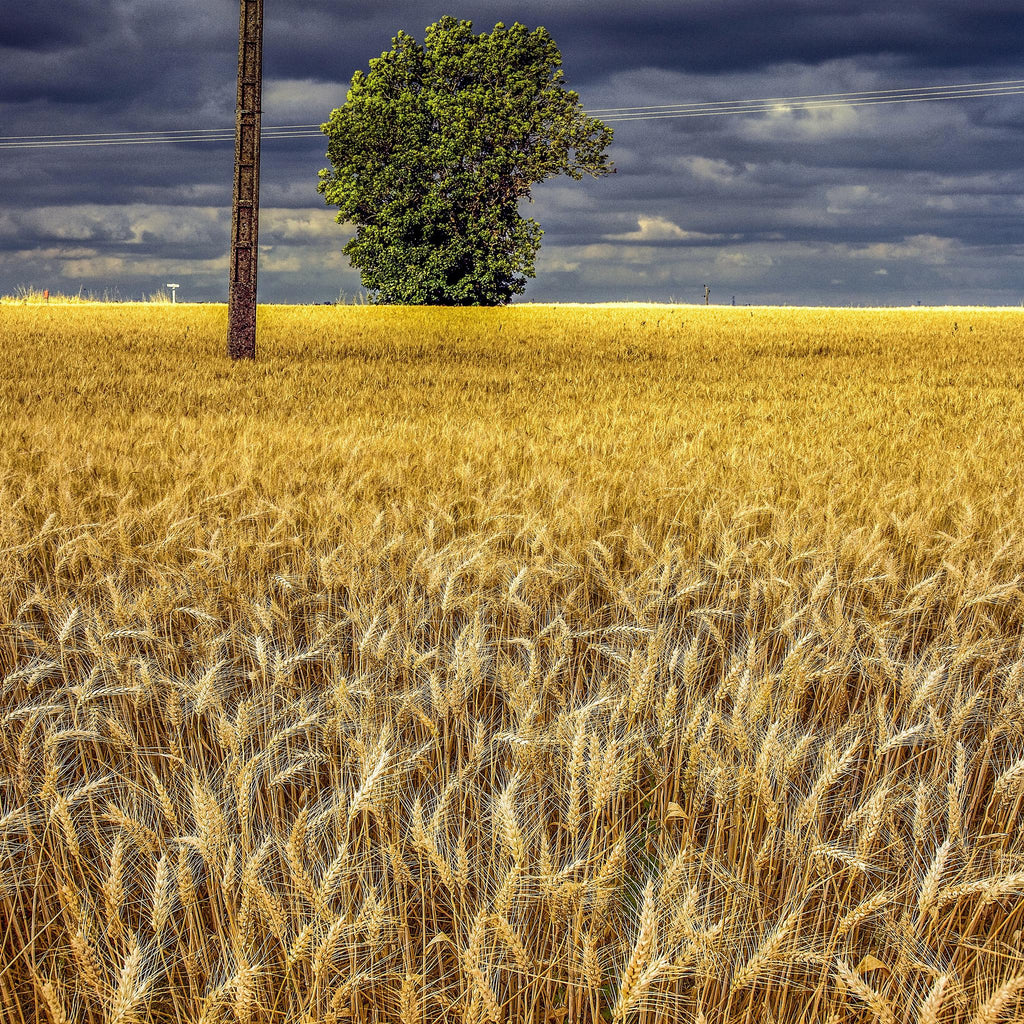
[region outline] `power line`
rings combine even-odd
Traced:
[[[627,107],[593,108],[586,112],[591,115],[608,115],[707,110],[724,107],[735,108],[748,105],[793,104],[822,100],[840,102],[856,98],[925,97],[930,94],[944,94],[935,98],[955,98],[966,90],[972,95],[1002,94],[1007,91],[1013,92],[1024,87],[1024,79],[928,86],[895,88],[851,92],[784,96],[739,100],[734,99],[691,103],[678,103]],[[0,136],[0,142],[80,140],[96,139],[113,140],[120,137],[167,136],[218,134],[231,134],[233,129],[224,127],[203,129],[146,130],[116,132],[55,134],[16,136]],[[282,132],[320,129],[320,124],[294,124],[288,125],[264,126],[263,132]]]
[[[757,106],[740,106],[693,110],[681,109],[663,112],[601,116],[601,120],[610,123],[644,120],[772,113],[784,113],[813,110],[928,102],[940,100],[1024,95],[1024,87],[1013,89],[972,94],[936,95],[915,97],[879,98],[845,101],[824,101],[816,103],[799,103],[775,101]]]
[[[120,132],[96,133],[75,133],[59,135],[1,136],[0,141],[21,140],[52,140],[104,137],[148,135],[171,135],[234,132],[232,128],[211,128],[209,129],[145,130]],[[263,126],[263,131],[272,131],[305,128],[319,128],[319,125],[286,125],[284,126]]]
[[[1024,79],[980,83],[740,100],[711,101],[687,104],[669,104],[638,107],[596,108],[585,112],[610,124],[644,120],[784,113],[835,108],[915,103],[1024,95]],[[85,148],[133,145],[219,143],[234,142],[234,131],[227,128],[146,130],[126,132],[25,136],[0,136],[0,149],[24,149]],[[324,138],[320,124],[266,126],[261,133],[263,140]]]
[[[657,110],[671,110],[678,107],[692,109],[725,105],[793,103],[817,100],[840,100],[848,98],[878,96],[895,96],[900,94],[940,92],[944,93],[956,90],[976,90],[1000,87],[1024,87],[1024,79],[932,86],[893,88],[853,92],[774,97],[749,100],[725,100],[700,103],[648,105],[638,107],[596,108],[587,112],[595,115]]]
[[[171,137],[155,137],[141,136],[136,138],[98,139],[90,141],[58,141],[34,143],[12,143],[0,142],[0,149],[33,149],[86,148],[117,146],[152,145],[174,143],[186,144],[211,142],[224,143],[234,143],[233,135],[223,132],[216,135],[183,135]],[[276,133],[265,131],[261,132],[261,139],[317,138],[324,139],[323,133],[319,130],[299,133]]]

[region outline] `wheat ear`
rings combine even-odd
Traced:
[[[941,1008],[949,978],[949,974],[941,974],[934,983],[928,994],[920,1005],[918,1017],[918,1024],[937,1024]]]
[[[657,939],[657,920],[655,910],[655,883],[652,879],[647,885],[644,896],[636,939],[620,981],[618,998],[613,1011],[613,1020],[620,1020],[639,996],[640,981],[645,975],[653,955]]]
[[[889,1003],[873,988],[869,985],[847,964],[840,960],[837,964],[837,973],[850,992],[865,1003],[875,1015],[880,1024],[896,1024],[896,1017]]]
[[[1003,1013],[1020,992],[1024,989],[1024,973],[1007,981],[988,998],[981,1006],[972,1020],[972,1024],[997,1024]]]

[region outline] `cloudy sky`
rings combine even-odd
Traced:
[[[1024,94],[939,102],[772,110],[752,115],[631,121],[617,124],[612,152],[619,173],[602,179],[555,179],[537,187],[528,212],[546,229],[535,278],[523,299],[531,301],[701,301],[706,283],[715,302],[846,305],[936,303],[1021,304],[1024,295]],[[547,27],[561,47],[567,81],[589,109],[904,89],[1024,78],[1024,11],[1019,0],[613,0],[387,0],[356,4],[325,0],[266,0],[264,125],[317,124],[342,102],[351,74],[386,49],[400,28],[422,39],[423,28],[445,13],[471,19],[478,32],[517,21]],[[28,287],[135,298],[177,281],[185,300],[226,298],[233,147],[224,143],[13,149],[0,143],[0,295]],[[238,0],[45,0],[40,4],[0,0],[0,137],[232,127],[234,120]],[[265,142],[263,157],[260,300],[274,302],[332,301],[359,293],[360,280],[339,251],[350,235],[315,191],[326,140],[311,138]]]

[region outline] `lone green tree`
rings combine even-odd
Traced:
[[[426,29],[424,44],[399,31],[390,49],[353,76],[345,105],[333,110],[324,128],[332,167],[320,172],[319,188],[327,204],[339,207],[338,223],[354,223],[357,232],[343,249],[378,302],[444,305],[499,305],[525,290],[526,278],[535,276],[534,262],[543,233],[537,221],[520,216],[519,201],[530,198],[533,185],[561,173],[578,180],[586,173],[596,177],[614,171],[605,151],[612,140],[612,129],[584,113],[577,94],[564,87],[560,50],[547,30],[497,24],[491,33],[473,34],[471,22],[446,16]]]

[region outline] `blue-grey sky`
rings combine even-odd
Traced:
[[[753,115],[619,123],[611,153],[619,173],[602,179],[555,179],[536,187],[529,212],[547,232],[525,301],[701,301],[707,283],[715,301],[821,304],[1020,304],[1024,296],[1024,94],[945,102],[769,112]],[[398,0],[346,5],[330,0],[266,0],[264,124],[318,124],[343,100],[351,74],[387,48],[399,28],[417,37],[444,13],[471,19],[479,32],[513,20],[547,27],[561,47],[567,81],[589,109],[862,91],[1024,78],[1024,11],[1017,0],[661,0],[624,5],[620,0],[469,0],[461,4]],[[90,148],[0,149],[0,294],[25,287],[141,298],[177,281],[182,299],[223,300],[227,291],[232,145],[184,144]],[[234,116],[238,7],[236,0],[65,0],[36,4],[0,0],[0,136],[232,127]],[[339,252],[352,231],[338,224],[315,190],[326,140],[267,141],[263,156],[260,297],[271,302],[331,301],[360,291],[360,280]]]

